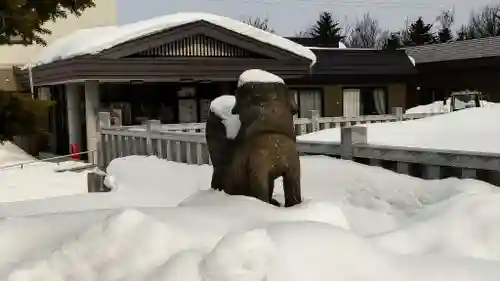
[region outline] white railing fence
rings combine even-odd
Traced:
[[[311,110],[311,114],[310,118],[297,118],[294,120],[296,135],[301,135],[332,128],[339,128],[350,127],[362,124],[395,122],[419,119],[440,114],[441,113],[429,113],[407,114],[403,114],[403,108],[399,107],[395,107],[393,110],[393,114],[375,115],[364,115],[352,117],[320,117],[318,110]]]
[[[330,156],[386,168],[404,174],[430,179],[435,179],[449,177],[470,178],[482,180],[493,184],[500,185],[500,154],[461,151],[424,149],[408,147],[384,146],[367,144],[367,127],[342,127],[341,132],[341,142],[325,142],[297,141],[297,148],[300,153],[310,155],[318,154]],[[101,113],[100,145],[99,152],[99,166],[103,169],[115,158],[131,155],[153,155],[176,162],[192,164],[211,164],[204,133],[200,132],[189,132],[165,130],[164,125],[160,124],[158,120],[149,120],[143,129],[124,127],[111,127],[109,121],[109,114]]]
[[[402,121],[418,119],[440,114],[442,113],[430,113],[404,114],[402,107],[395,107],[393,110],[393,114],[377,115],[364,115],[352,117],[320,117],[318,110],[311,110],[309,118],[294,118],[295,130],[297,135],[301,135],[317,131],[331,128],[348,127],[361,124],[374,123],[381,123]],[[205,123],[185,123],[183,124],[162,124],[158,129],[162,131],[177,132],[192,132],[203,133],[205,129]],[[123,128],[128,128],[133,131],[140,131],[144,132],[146,129],[146,125],[139,125],[137,126],[128,126]]]

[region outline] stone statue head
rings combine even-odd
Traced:
[[[232,114],[239,114],[243,109],[257,106],[258,107],[264,108],[278,104],[287,107],[292,116],[298,112],[298,106],[293,95],[289,93],[288,88],[284,83],[247,83],[237,88],[235,92],[236,98],[236,102],[232,110]]]

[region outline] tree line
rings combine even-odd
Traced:
[[[472,11],[468,22],[460,26],[455,33],[453,31],[455,20],[454,10],[443,11],[436,17],[434,22],[425,22],[422,16],[412,21],[407,20],[403,28],[396,30],[386,30],[381,27],[378,20],[374,18],[368,13],[364,14],[362,18],[358,18],[355,22],[342,24],[329,12],[324,12],[320,13],[314,25],[301,32],[296,33],[296,36],[315,38],[326,41],[331,38],[337,38],[348,47],[357,48],[395,49],[408,46],[414,46],[472,39],[496,36],[500,36],[500,4],[488,5],[477,11]],[[249,24],[268,31],[274,32],[268,24],[268,19],[254,18],[250,18],[244,21]]]

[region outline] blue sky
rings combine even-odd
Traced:
[[[456,27],[466,22],[470,14],[471,9],[478,9],[487,4],[498,3],[498,0],[412,0],[335,0],[331,1],[325,0],[184,0],[180,1],[160,0],[117,0],[119,24],[127,23],[171,13],[191,11],[206,12],[227,16],[236,19],[259,16],[268,18],[271,26],[280,36],[292,36],[297,32],[303,30],[314,22],[319,12],[324,11],[330,11],[342,22],[346,20],[352,22],[367,12],[378,19],[383,28],[396,29],[403,27],[406,18],[414,19],[422,15],[426,21],[434,21],[440,10],[455,9],[456,21]]]

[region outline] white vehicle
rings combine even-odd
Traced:
[[[449,111],[451,112],[467,108],[477,107],[481,107],[485,100],[485,96],[481,92],[475,91],[464,91],[462,92],[455,92],[450,95],[450,104]],[[446,105],[447,99],[443,99],[443,105]]]

